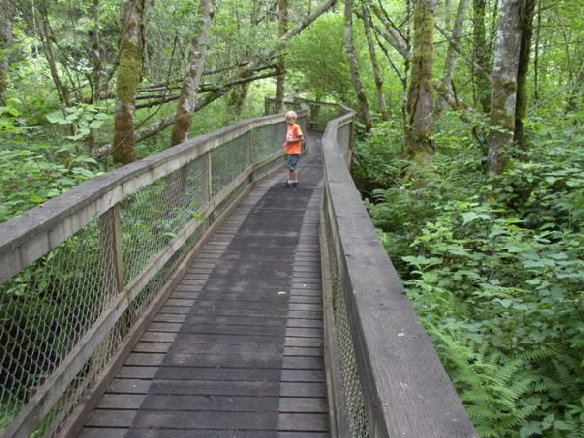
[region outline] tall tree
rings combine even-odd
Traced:
[[[489,52],[486,37],[485,17],[486,11],[486,0],[473,0],[473,12],[472,16],[473,30],[473,61],[484,71],[489,71]],[[488,113],[490,110],[490,91],[491,83],[481,74],[476,69],[473,71],[474,77],[474,87],[478,102],[483,112]]]
[[[2,101],[3,95],[7,87],[8,58],[7,53],[8,49],[11,45],[13,40],[12,31],[12,18],[11,9],[8,0],[0,0],[0,102]]]
[[[57,40],[50,22],[49,15],[49,10],[47,0],[42,0],[37,9],[36,17],[38,20],[40,25],[37,30],[39,38],[43,47],[43,50],[48,63],[52,78],[57,90],[62,108],[70,106],[69,89],[64,83],[59,70],[58,61],[54,46]]]
[[[527,76],[529,63],[530,51],[533,27],[533,22],[536,0],[522,0],[520,5],[519,16],[521,36],[518,71],[517,76],[517,98],[515,120],[514,141],[520,146],[524,146],[524,120],[527,114],[527,104],[528,100],[527,91]]]
[[[358,105],[358,111],[360,119],[366,126],[367,130],[371,130],[372,124],[368,100],[361,81],[354,42],[353,27],[353,22],[352,18],[353,14],[353,0],[344,0],[345,31],[344,36],[347,56],[349,68],[354,89],[357,97]]]
[[[433,143],[431,139],[433,98],[432,97],[432,69],[433,45],[434,0],[415,0],[414,5],[414,29],[412,66],[410,83],[406,108],[407,122],[405,129],[405,154],[420,163],[428,162],[434,150]]]
[[[454,73],[457,61],[457,53],[454,45],[460,46],[467,0],[459,0],[456,16],[453,27],[451,43],[449,44],[447,52],[443,76],[441,80],[441,87],[444,92],[440,94],[441,98],[437,103],[438,110],[441,111],[444,107],[444,103],[447,103],[447,96],[454,93],[453,85]]]
[[[491,117],[491,132],[489,140],[488,161],[488,169],[490,173],[498,174],[502,171],[504,163],[502,149],[512,145],[514,135],[517,93],[517,78],[521,40],[521,32],[519,16],[521,0],[502,0],[499,10],[499,23],[496,35],[492,76]]]
[[[124,0],[122,7],[122,27],[119,61],[116,78],[116,94],[117,100],[114,124],[113,156],[116,163],[126,164],[136,160],[135,149],[134,120],[135,106],[135,95],[142,78],[143,54],[143,18],[145,7],[145,0]]]
[[[92,88],[91,104],[100,99],[99,98],[101,87],[100,85],[101,81],[101,76],[102,64],[100,46],[100,22],[99,18],[100,10],[100,5],[99,0],[93,0],[92,10],[93,26],[91,33],[91,58],[93,66],[93,73],[91,77]]]
[[[196,105],[196,97],[203,71],[207,51],[208,41],[214,14],[212,0],[200,0],[199,4],[200,14],[200,20],[195,27],[194,34],[191,39],[190,55],[190,59],[182,89],[179,98],[174,126],[171,141],[172,146],[182,143],[186,138],[190,129],[192,117],[194,113]]]
[[[284,99],[286,66],[284,53],[280,52],[278,55],[277,68],[276,96],[275,102],[276,108],[280,111],[282,111],[284,107],[283,103]],[[278,37],[284,36],[288,29],[288,0],[277,0],[278,14]]]
[[[377,95],[378,106],[383,120],[389,120],[389,115],[383,87],[383,79],[377,57],[375,43],[372,34],[370,13],[364,0],[362,6],[363,21],[368,45],[369,52]]]

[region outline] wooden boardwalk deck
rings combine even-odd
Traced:
[[[322,173],[319,136],[313,133],[310,137],[310,153],[303,156],[300,165],[300,185],[295,188],[281,187],[284,172],[260,183],[225,221],[196,258],[138,343],[87,422],[80,436],[84,438],[156,437],[321,438],[329,436],[329,423],[323,355],[322,301],[318,233],[318,207],[320,202]]]

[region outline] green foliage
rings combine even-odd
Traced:
[[[45,154],[28,150],[10,150],[0,151],[0,221],[4,221],[17,215],[31,208],[96,175],[99,171],[96,161],[90,157],[72,155],[66,148],[62,148],[62,161],[48,158]]]
[[[572,437],[584,430],[584,362],[584,298],[581,291],[584,278],[583,152],[583,138],[576,127],[556,117],[549,121],[542,119],[530,127],[534,144],[521,154],[522,161],[512,160],[503,175],[490,182],[482,172],[482,152],[469,138],[460,137],[458,150],[454,145],[457,138],[446,122],[436,136],[438,149],[432,164],[425,170],[411,168],[403,175],[398,175],[389,188],[375,190],[368,207],[381,239],[405,281],[411,298],[461,396],[463,402],[482,437],[523,436]],[[384,169],[379,163],[373,169]]]
[[[63,137],[73,141],[85,139],[88,137],[92,130],[100,128],[109,116],[101,111],[93,105],[81,104],[79,106],[67,108],[63,111],[59,110],[46,115],[47,120],[53,124],[71,126],[74,134]]]

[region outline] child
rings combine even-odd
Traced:
[[[287,187],[297,186],[298,182],[298,175],[297,166],[301,152],[301,145],[303,138],[303,134],[300,126],[296,124],[297,118],[297,114],[293,111],[288,111],[285,116],[286,118],[287,128],[285,140],[282,146],[284,147],[287,161],[287,166],[289,170],[288,182],[283,185]]]

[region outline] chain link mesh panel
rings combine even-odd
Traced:
[[[98,220],[94,220],[19,274],[0,286],[0,340],[2,347],[0,351],[0,431],[4,428],[60,364],[72,348],[95,322],[97,318],[114,297],[117,286],[112,278],[106,278],[104,273],[113,271],[113,260],[104,245],[100,243],[100,228]],[[101,229],[103,234],[114,233],[107,223]]]
[[[349,151],[352,133],[352,124],[346,124],[338,128],[337,135],[337,139],[340,151],[343,157],[346,161],[350,151]]]
[[[213,194],[217,194],[223,189],[228,186],[239,176],[245,172],[247,159],[246,156],[247,143],[249,133],[230,141],[220,146],[212,151],[212,180]]]
[[[347,305],[347,293],[342,286],[342,266],[339,261],[338,237],[329,213],[328,194],[325,193],[323,202],[327,248],[330,268],[331,289],[333,296],[333,308],[337,337],[338,353],[342,384],[342,395],[351,436],[355,438],[368,438],[368,420],[365,407],[363,393],[357,365],[355,350]]]
[[[251,140],[251,162],[255,164],[266,158],[271,156],[283,150],[282,146],[284,139],[286,125],[283,119],[281,123],[270,125],[265,125],[257,128],[252,131]]]
[[[207,155],[187,164],[182,168],[129,196],[121,203],[120,212],[120,219],[123,236],[124,277],[126,284],[140,273],[148,264],[189,221],[200,214],[208,199],[208,174]]]

